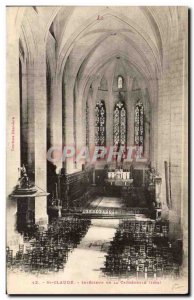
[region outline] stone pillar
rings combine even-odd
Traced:
[[[73,85],[71,81],[72,77],[67,75],[64,77],[68,77],[65,81],[65,128],[65,145],[69,147],[75,147],[74,132],[74,106],[73,89]],[[66,169],[67,173],[71,173],[75,170],[74,161],[74,157],[68,157],[70,158],[66,158]]]
[[[21,74],[20,72],[21,78],[20,77],[21,82],[21,86],[22,90],[20,93],[22,98],[22,100],[20,103],[21,106],[22,104],[21,111],[21,136],[21,146],[22,144],[21,151],[21,164],[27,165],[28,163],[28,106],[27,87],[27,67],[26,60],[22,60],[21,58]]]
[[[94,111],[95,109],[94,102],[92,98],[92,94],[90,93],[89,92],[88,101],[88,105],[89,113],[88,111],[89,121],[89,146],[90,158],[93,154],[95,143],[95,121],[94,119],[95,115]]]
[[[34,113],[35,106],[34,99],[35,95],[34,95],[36,88],[34,84],[35,84],[36,71],[34,69],[34,62],[28,60],[27,65],[27,98],[28,106],[27,111],[28,125],[28,129],[27,140],[28,148],[27,161],[28,167],[33,174],[33,178],[34,177],[35,167],[35,125],[36,121],[33,119],[35,118]]]
[[[144,128],[145,132],[144,137],[145,138],[144,143],[144,158],[148,159],[148,161],[150,157],[149,152],[150,135],[150,126],[149,122],[147,118],[147,115],[145,115],[145,119]]]
[[[111,146],[113,146],[113,123],[114,125],[113,121],[114,111],[113,98],[112,89],[110,89],[110,85],[109,84],[108,99],[108,106],[106,108],[106,142],[107,140],[106,144],[108,148]]]
[[[74,108],[75,110],[73,116],[73,120],[75,117],[74,130],[74,135],[76,139],[75,144],[76,142],[76,153],[78,156],[80,152],[85,146],[86,148],[86,104],[88,95],[85,92],[82,98],[79,94],[78,96],[77,85],[75,82],[74,95],[73,94],[74,99]],[[85,159],[76,159],[75,157],[76,161],[76,167],[78,171],[82,170],[82,164],[85,164]],[[85,153],[81,152],[84,157]]]
[[[154,103],[151,103],[150,120],[150,154],[150,160],[152,164],[152,166],[159,170],[158,167],[159,167],[158,160],[158,153],[157,155],[158,147],[158,119],[157,114],[158,116],[158,109],[157,111],[158,104]],[[160,170],[160,175],[161,173],[161,168]]]
[[[127,76],[126,87],[127,87],[127,91],[126,95],[127,99],[126,100],[127,118],[127,147],[132,147],[134,144],[134,103],[132,95],[132,89],[133,79],[129,76]]]
[[[35,61],[34,76],[34,113],[35,117],[34,121],[35,133],[35,184],[43,190],[46,191],[47,189],[47,177],[46,160],[47,140],[46,136],[47,120],[47,110],[46,87],[46,53],[45,46],[39,41],[38,47],[38,51],[37,56]],[[47,224],[48,220],[47,209],[47,196],[35,197],[35,219],[36,223],[39,222]]]
[[[51,135],[50,137],[51,147],[57,147],[57,149],[61,149],[61,151],[63,151],[63,147],[62,130],[62,82],[60,78],[55,77],[51,79],[51,93],[50,97],[51,101],[50,106],[50,131]],[[54,163],[57,167],[57,172],[61,169],[62,165],[62,158],[59,151],[58,150],[56,159],[58,159]]]
[[[150,116],[149,105],[146,92],[146,89],[144,89],[142,90],[142,94],[143,102],[142,100],[144,107],[144,157],[149,160],[150,156],[149,154],[150,142]]]

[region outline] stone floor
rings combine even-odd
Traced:
[[[119,221],[115,219],[113,220],[106,220],[108,219],[103,220],[97,219],[98,220],[93,219],[91,222],[90,228],[85,236],[77,247],[70,255],[65,268],[65,272],[67,272],[71,278],[76,278],[78,277],[83,280],[97,279],[103,275],[101,268],[103,268],[105,260],[105,256],[112,240],[116,232],[116,228],[119,226]]]
[[[124,204],[121,198],[111,197],[99,197],[91,202],[88,207],[90,209],[97,208],[101,209],[102,208],[123,208],[124,206]]]
[[[146,207],[127,207],[125,201],[120,197],[107,197],[101,196],[91,201],[89,204],[83,212],[86,216],[90,216],[92,218],[115,218],[119,219],[126,218],[134,218],[134,219],[140,216],[141,218],[144,217],[149,217],[149,209]]]

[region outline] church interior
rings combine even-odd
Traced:
[[[66,272],[77,261],[78,268],[103,276],[155,278],[166,277],[174,278],[185,274],[187,269],[188,249],[188,139],[188,10],[183,7],[80,7],[73,6],[54,7],[7,7],[7,172],[7,265],[9,269],[35,273]],[[103,156],[101,150],[105,148],[107,153],[113,150],[111,159],[107,161],[107,156]],[[90,253],[93,263],[83,266],[83,261]],[[93,155],[98,148],[96,160],[88,159],[86,152]],[[119,159],[119,150],[124,148],[124,158]],[[103,253],[103,257],[99,258],[97,253]],[[125,158],[130,151],[130,160]],[[136,149],[140,149],[141,155],[138,155]]]

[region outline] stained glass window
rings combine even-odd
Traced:
[[[126,127],[127,125],[126,110],[123,102],[119,101],[115,106],[114,113],[114,126],[113,139],[114,145],[118,145],[119,144],[123,146],[126,145],[126,138],[127,132]]]
[[[123,87],[123,78],[120,76],[118,76],[118,87],[119,89]]]
[[[95,109],[95,145],[98,146],[105,146],[106,142],[106,111],[105,104],[103,100],[101,100],[97,102]]]
[[[141,101],[138,101],[135,108],[135,128],[134,135],[135,145],[138,146],[144,146],[144,109],[143,105]]]
[[[86,102],[86,146],[89,146],[89,111],[88,102]]]

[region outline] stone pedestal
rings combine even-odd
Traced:
[[[36,197],[35,200],[35,223],[38,225],[42,227],[46,227],[48,223],[47,206],[47,197],[45,196],[41,196],[43,197]]]

